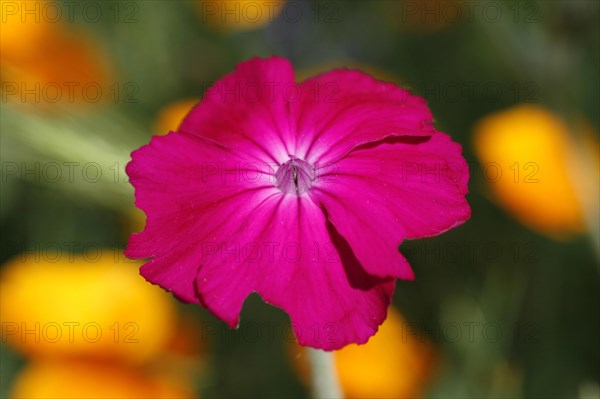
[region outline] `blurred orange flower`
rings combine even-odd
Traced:
[[[72,398],[80,399],[87,398],[187,398],[194,397],[195,393],[187,390],[160,376],[121,364],[96,362],[92,362],[88,360],[77,360],[54,359],[50,360],[36,360],[28,364],[17,377],[12,388],[11,397],[16,399],[51,398],[61,399]]]
[[[484,174],[495,200],[510,212],[519,221],[530,228],[555,239],[563,239],[584,231],[585,227],[581,204],[585,196],[594,195],[594,184],[580,193],[576,190],[577,180],[595,171],[577,169],[574,160],[576,156],[569,129],[565,122],[544,108],[532,105],[521,105],[485,117],[477,123],[474,129],[474,149],[484,169],[489,172]],[[597,170],[598,150],[597,139],[593,139],[592,150],[595,155]]]
[[[30,53],[36,52],[35,43],[39,41],[53,29],[53,24],[46,21],[33,13],[23,16],[20,3],[14,1],[0,0],[0,9],[2,12],[2,17],[0,20],[0,26],[2,34],[0,36],[0,46],[2,57],[13,58]]]
[[[52,22],[34,12],[25,13],[24,9],[30,10],[43,9],[45,1],[27,3],[2,0],[0,5],[3,11],[0,40],[0,69],[2,73],[2,81],[3,101],[9,101],[14,104],[31,104],[47,107],[57,103],[81,104],[86,103],[90,104],[99,103],[113,98],[109,82],[110,76],[108,59],[99,49],[98,44],[81,32],[67,29],[60,21]]]
[[[50,253],[25,253],[4,265],[0,274],[0,309],[3,341],[29,358],[29,362],[14,381],[12,398],[173,398],[194,397],[195,380],[203,367],[203,347],[197,338],[199,328],[193,319],[181,319],[176,312],[175,302],[170,295],[146,283],[138,274],[139,263],[126,259],[120,250],[104,248],[98,252],[89,250],[85,255],[63,254],[57,262]]]
[[[119,359],[131,362],[143,362],[159,354],[174,333],[175,315],[174,302],[167,293],[148,284],[138,275],[139,263],[126,259],[120,251],[109,249],[102,249],[99,254],[91,253],[86,257],[79,255],[53,263],[48,257],[26,254],[15,258],[3,267],[0,276],[0,311],[3,328],[3,339],[17,350],[29,356],[44,357],[79,357],[83,356]]]
[[[425,386],[432,376],[436,363],[436,355],[432,345],[421,336],[407,333],[406,322],[399,312],[394,309],[390,308],[385,322],[380,326],[380,330],[364,345],[349,345],[340,350],[334,352],[336,366],[341,386],[346,398],[417,398],[422,396]],[[290,351],[294,366],[299,372],[304,382],[308,384],[308,364],[304,354],[304,348],[294,344]]]
[[[275,20],[280,15],[285,4],[285,0],[197,0],[196,4],[202,23],[207,25],[214,30],[223,31],[243,31],[257,29],[266,25]]]
[[[168,104],[160,110],[156,119],[155,128],[156,134],[164,135],[172,131],[176,131],[186,115],[188,114],[195,105],[199,103],[200,99],[194,98],[186,98]]]

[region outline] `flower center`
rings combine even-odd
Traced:
[[[315,178],[315,170],[310,164],[303,160],[292,156],[290,160],[279,166],[278,170],[275,174],[276,181],[276,185],[284,194],[291,194],[300,195],[309,191]]]

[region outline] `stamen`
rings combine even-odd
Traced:
[[[315,170],[310,164],[303,160],[292,156],[291,159],[280,166],[275,175],[276,181],[276,185],[283,193],[290,194],[301,195],[309,191],[315,178]]]

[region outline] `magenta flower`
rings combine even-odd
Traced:
[[[187,302],[201,304],[232,327],[238,325],[240,312],[247,296],[255,291],[267,302],[288,312],[299,344],[331,350],[353,343],[365,343],[384,321],[397,279],[414,279],[414,273],[397,248],[403,240],[434,236],[466,222],[471,212],[466,201],[468,170],[459,145],[433,127],[431,113],[423,100],[394,85],[376,80],[357,70],[337,69],[296,84],[292,65],[285,59],[275,57],[244,62],[208,90],[202,102],[187,115],[177,132],[151,138],[151,143],[133,152],[127,172],[136,191],[136,205],[148,215],[145,231],[132,235],[125,254],[132,258],[151,258],[141,269],[141,275]]]

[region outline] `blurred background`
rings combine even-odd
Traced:
[[[251,296],[245,304],[240,329],[231,330],[203,309],[178,303],[168,294],[137,276],[138,265],[121,254],[129,234],[144,229],[144,215],[133,207],[133,191],[123,172],[131,151],[148,142],[151,136],[173,130],[214,81],[251,56],[281,55],[292,60],[299,79],[340,66],[362,69],[381,80],[392,81],[427,99],[440,129],[462,144],[471,174],[469,201],[473,217],[466,224],[439,237],[403,243],[400,248],[416,271],[416,281],[399,281],[390,315],[378,334],[365,346],[348,346],[334,355],[345,395],[350,398],[599,398],[600,352],[599,272],[600,240],[599,206],[600,12],[598,1],[405,1],[397,0],[323,1],[1,1],[1,76],[0,309],[1,313],[0,396],[20,398],[113,397],[304,398],[311,387],[303,350],[294,344],[287,315]]]

